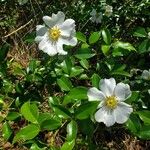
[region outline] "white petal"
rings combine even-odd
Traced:
[[[46,38],[42,40],[39,44],[39,49],[51,56],[53,56],[57,54],[57,50],[55,45],[51,45],[53,44],[49,41],[50,40]]]
[[[113,110],[110,110],[103,106],[103,107],[98,110],[95,114],[95,120],[98,122],[103,122],[107,127],[111,126],[115,123],[115,119]]]
[[[148,80],[150,77],[150,71],[146,70],[144,70],[142,74],[142,78],[146,80]]]
[[[126,122],[128,120],[129,116],[133,111],[133,108],[129,105],[123,102],[120,102],[117,107],[118,108],[114,109],[114,113],[116,122],[121,124]]]
[[[118,83],[115,88],[114,93],[115,95],[119,101],[123,101],[129,97],[131,96],[130,86],[127,84],[122,83]]]
[[[77,38],[76,37],[68,38],[61,37],[59,40],[59,42],[66,45],[75,46],[77,43]]]
[[[72,33],[73,29],[74,31],[75,25],[75,21],[72,19],[68,19],[66,20],[60,25],[59,26],[59,27],[61,31],[61,35],[66,37],[70,37]]]
[[[62,23],[63,23],[63,22],[65,18],[65,14],[62,12],[60,11],[56,14],[52,14],[52,17],[46,16],[43,17],[43,20],[47,26],[52,27],[56,25],[58,25]]]
[[[43,25],[37,25],[36,28],[36,36],[35,41],[38,42],[42,40],[44,35],[47,31],[48,29]]]
[[[109,78],[111,79],[102,79],[100,82],[100,88],[103,93],[107,96],[112,96],[114,91],[115,85],[116,87],[116,82],[114,78]]]
[[[57,42],[57,50],[58,54],[62,55],[66,55],[67,53],[67,52],[63,50],[63,45],[59,42]]]
[[[105,99],[105,95],[100,91],[96,88],[94,86],[92,89],[91,87],[88,91],[87,95],[89,99],[89,101],[95,101],[104,100]]]

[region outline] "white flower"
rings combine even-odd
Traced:
[[[101,23],[102,19],[103,16],[101,12],[100,13],[96,12],[96,10],[94,8],[90,14],[91,16],[91,20],[92,22]]]
[[[116,86],[116,82],[114,78],[109,78],[111,79],[102,79],[100,82],[100,87],[101,91],[94,87],[89,89],[88,94],[89,101],[101,101],[98,107],[99,109],[95,114],[95,120],[98,122],[103,122],[107,127],[112,126],[116,122],[120,124],[121,124],[127,121],[131,112],[133,111],[132,107],[124,102],[127,98],[131,96],[131,93],[130,88],[128,84],[120,83],[119,82]]]
[[[52,17],[46,16],[43,17],[43,22],[44,20],[45,25],[37,25],[36,29],[36,33],[37,35],[35,39],[36,42],[39,42],[39,49],[51,56],[56,55],[57,53],[61,55],[65,55],[68,53],[62,49],[64,44],[67,45],[75,46],[77,44],[77,40],[75,36],[75,21],[72,19],[63,20],[65,19],[65,14],[62,12],[60,11],[56,14],[52,14]]]
[[[109,17],[111,16],[113,11],[113,7],[109,5],[106,5],[105,8],[105,14],[108,18]]]
[[[144,70],[142,73],[142,78],[146,80],[150,80],[150,68],[148,72],[148,70]]]

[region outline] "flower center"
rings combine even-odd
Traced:
[[[111,109],[115,109],[117,105],[117,100],[115,96],[110,96],[106,98],[106,106]]]
[[[53,41],[57,41],[61,34],[61,33],[60,29],[56,26],[52,27],[54,28],[49,29],[49,36]]]

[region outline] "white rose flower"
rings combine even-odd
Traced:
[[[106,5],[105,8],[105,14],[108,18],[109,17],[112,15],[113,11],[113,7],[109,5]]]
[[[35,41],[40,43],[38,44],[39,49],[51,56],[58,54],[62,55],[66,55],[68,53],[62,49],[64,44],[66,45],[75,46],[77,43],[77,39],[75,36],[75,21],[72,19],[63,20],[65,19],[65,14],[62,12],[60,11],[56,14],[52,14],[52,17],[46,16],[43,17],[44,25],[37,25],[36,30],[36,36]]]
[[[96,12],[96,10],[94,8],[90,14],[91,16],[91,18],[90,18],[92,22],[101,23],[103,16],[101,12],[100,13]]]
[[[130,88],[128,84],[120,83],[119,82],[116,86],[116,82],[114,78],[109,78],[111,79],[102,79],[100,82],[100,87],[101,91],[94,87],[89,89],[88,94],[89,101],[101,101],[98,107],[99,109],[95,114],[95,120],[98,122],[102,122],[108,127],[114,125],[115,123],[116,122],[120,124],[121,124],[127,121],[132,111],[133,113],[133,108],[129,105],[124,102],[127,98],[131,96],[131,93]]]
[[[148,70],[144,70],[142,73],[142,78],[146,80],[150,80],[150,68],[148,72]]]

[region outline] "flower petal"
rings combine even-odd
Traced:
[[[66,55],[67,53],[67,52],[63,50],[63,45],[59,42],[57,42],[57,52],[61,55]]]
[[[105,99],[105,95],[100,91],[96,88],[94,86],[92,89],[91,87],[88,91],[87,95],[89,99],[89,101],[95,101],[104,100]]]
[[[114,93],[117,98],[119,101],[123,101],[127,99],[127,98],[131,96],[131,92],[130,87],[128,84],[120,83],[118,83],[115,88]]]
[[[36,28],[36,36],[35,41],[38,42],[42,40],[44,35],[47,31],[47,27],[46,27],[43,25],[37,25]]]
[[[107,96],[112,96],[114,91],[115,85],[116,87],[116,82],[114,78],[109,78],[111,79],[101,79],[100,84],[100,88],[103,93]]]
[[[127,121],[129,117],[129,115],[133,112],[133,108],[129,105],[123,102],[120,102],[117,107],[114,111],[115,118],[116,122],[121,124]]]
[[[68,38],[63,38],[62,36],[59,40],[59,42],[66,45],[75,46],[77,43],[77,38],[76,37]]]
[[[66,37],[70,37],[72,33],[72,31],[76,30],[75,29],[75,21],[72,19],[68,19],[66,20],[60,25],[59,26],[59,27],[61,31],[61,35]]]
[[[55,45],[52,45],[52,44],[49,40],[48,38],[44,38],[39,44],[39,49],[51,56],[53,56],[57,54],[57,50]]]
[[[148,71],[149,70],[144,70],[142,73],[142,78],[146,80],[148,80],[150,77],[150,70]]]
[[[115,119],[113,110],[110,110],[108,109],[104,106],[98,110],[95,114],[95,120],[98,122],[103,122],[107,127],[111,126],[115,123]]]
[[[62,12],[60,11],[56,14],[52,14],[52,17],[46,16],[43,17],[43,22],[44,20],[45,24],[51,28],[56,25],[58,25],[62,23],[63,23],[63,22],[65,18],[65,14]]]

